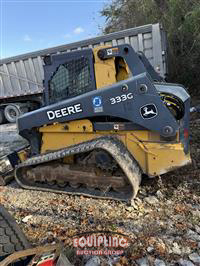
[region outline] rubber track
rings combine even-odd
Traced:
[[[13,218],[6,210],[1,204],[0,206],[0,261],[2,261],[6,256],[15,252],[16,251],[18,251],[30,248],[31,246],[28,242],[25,236]]]
[[[137,194],[141,180],[141,171],[139,165],[129,152],[121,141],[114,137],[110,136],[105,136],[86,142],[62,149],[56,151],[33,157],[18,165],[15,170],[15,176],[16,180],[21,187],[29,189],[58,192],[59,193],[63,193],[83,195],[98,198],[103,198],[110,199],[123,200],[127,201],[133,199]],[[60,159],[67,156],[78,154],[94,150],[95,149],[101,149],[107,151],[116,161],[119,165],[123,171],[126,177],[128,184],[130,184],[130,189],[128,193],[120,193],[113,191],[114,192],[109,191],[105,192],[95,189],[91,191],[86,188],[82,188],[74,189],[70,186],[63,188],[61,188],[56,185],[51,186],[47,184],[42,184],[38,185],[36,182],[35,186],[30,185],[26,179],[22,174],[22,169],[25,168],[27,169],[32,166],[41,164]]]

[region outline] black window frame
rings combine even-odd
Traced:
[[[89,73],[91,81],[91,91],[96,89],[96,82],[94,68],[94,60],[93,53],[92,49],[83,49],[85,50],[80,50],[76,51],[53,55],[50,57],[50,61],[48,61],[48,64],[44,65],[44,88],[45,86],[44,93],[44,105],[46,106],[50,104],[56,104],[50,102],[49,87],[49,82],[52,78],[59,66],[65,64],[66,62],[82,58],[83,57],[87,58],[89,63],[89,67],[90,73]]]

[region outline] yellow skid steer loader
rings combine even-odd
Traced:
[[[166,83],[156,72],[142,53],[136,53],[130,45],[125,44],[112,47],[99,47],[44,57],[44,103],[41,108],[23,115],[17,121],[18,131],[21,136],[28,140],[30,145],[25,149],[20,150],[0,159],[0,174],[3,179],[14,171],[16,180],[23,188],[72,194],[85,195],[100,198],[105,198],[121,200],[132,200],[137,194],[143,173],[151,177],[157,176],[190,163],[189,142],[189,120],[190,98],[186,90],[182,85]]]

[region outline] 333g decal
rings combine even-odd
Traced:
[[[133,94],[131,93],[127,93],[129,94],[124,94],[111,98],[110,97],[110,102],[113,106],[113,104],[118,104],[118,103],[133,99]]]

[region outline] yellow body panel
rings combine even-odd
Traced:
[[[94,66],[96,82],[97,89],[100,89],[106,86],[112,85],[113,84],[119,81],[128,79],[130,75],[130,71],[127,64],[126,64],[122,58],[118,61],[118,66],[120,66],[118,71],[116,71],[115,59],[114,57],[106,60],[101,60],[98,56],[97,54],[100,49],[108,48],[111,46],[101,46],[94,48],[93,52],[95,61]]]
[[[148,169],[147,170],[148,175],[153,176],[157,175],[161,175],[174,169],[177,167],[180,167],[188,164],[191,163],[191,160],[189,152],[186,156],[183,150],[183,147],[181,143],[171,144],[170,143],[166,144],[162,143],[148,143],[147,146],[148,150],[149,150],[157,156],[153,156],[149,154],[147,154]]]
[[[99,47],[98,47],[93,50],[95,61],[94,66],[96,82],[97,89],[99,89],[103,87],[111,85],[114,83],[116,83],[116,77],[115,62],[114,58],[109,59],[105,60],[100,60],[97,54],[99,50],[104,48],[108,48],[110,46],[101,46]]]
[[[170,170],[183,165],[190,163],[191,159],[189,154],[185,155],[182,144],[178,140],[178,135],[176,142],[170,143],[162,142],[158,134],[153,132],[145,131],[97,131],[93,131],[92,123],[88,120],[81,120],[79,121],[74,121],[66,123],[58,124],[47,126],[40,128],[40,132],[42,133],[42,142],[41,153],[44,153],[48,151],[57,150],[66,147],[84,142],[103,136],[111,135],[115,136],[122,141],[129,151],[138,162],[141,168],[144,173],[150,176],[154,176],[162,174]]]
[[[41,132],[51,132],[49,133],[58,132],[93,132],[93,127],[92,123],[88,120],[87,119],[83,119],[83,120],[74,121],[62,123],[58,123],[42,127],[38,130]]]
[[[26,160],[27,158],[27,150],[25,149],[26,150],[22,150],[17,153],[19,158],[21,162]]]

